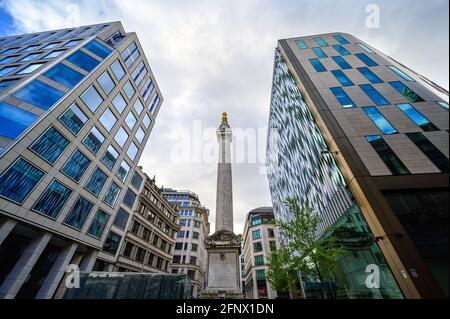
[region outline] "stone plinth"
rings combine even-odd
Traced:
[[[205,243],[207,254],[208,271],[207,274],[207,287],[200,297],[203,299],[218,299],[222,298],[231,299],[236,299],[243,298],[241,289],[240,272],[240,266],[239,262],[241,246],[240,238],[232,232],[225,230],[221,230],[206,238]]]

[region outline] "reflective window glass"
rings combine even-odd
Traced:
[[[116,134],[114,138],[116,142],[117,142],[119,146],[123,148],[129,136],[128,134],[123,127],[120,127],[120,128]]]
[[[90,110],[94,113],[102,103],[103,99],[94,86],[90,86],[81,96],[82,100]]]
[[[126,161],[124,160],[123,160],[120,165],[116,173],[116,175],[120,180],[124,181],[129,173],[130,167]]]
[[[115,85],[114,81],[111,78],[108,72],[106,71],[97,79],[97,83],[98,82],[105,93],[107,95],[114,89]]]
[[[81,151],[77,149],[72,155],[66,163],[61,170],[63,172],[69,177],[75,181],[78,183],[88,168],[91,162]]]
[[[85,188],[93,194],[97,196],[99,195],[107,179],[107,175],[102,171],[98,168],[96,168],[96,169],[91,176],[88,182],[86,183]]]
[[[51,127],[43,134],[31,145],[30,149],[51,164],[54,164],[59,157],[65,150],[70,143],[68,139],[67,139],[58,131],[53,127]]]
[[[60,63],[45,73],[44,72],[44,76],[70,89],[80,82],[84,77],[84,75],[61,63]]]
[[[83,141],[83,144],[87,147],[95,154],[97,154],[101,146],[105,140],[105,138],[95,126],[94,126]]]
[[[105,165],[107,167],[111,170],[112,170],[119,156],[119,154],[116,150],[111,144],[107,149],[104,155],[101,160]]]
[[[101,62],[80,50],[78,50],[67,58],[68,61],[81,68],[89,72],[91,71]]]
[[[10,139],[14,139],[27,129],[31,124],[35,122],[38,117],[38,115],[32,113],[24,110],[17,107],[4,102],[0,102],[0,136],[5,137]]]
[[[117,121],[117,119],[109,108],[107,109],[106,109],[102,115],[99,120],[106,130],[109,132],[111,131]]]
[[[57,180],[53,180],[37,202],[35,204],[32,209],[47,216],[51,218],[56,219],[62,209],[71,195],[72,191],[64,185]]]
[[[126,108],[127,104],[127,103],[123,97],[121,93],[120,93],[114,98],[113,103],[113,104],[116,109],[119,113],[122,113],[125,108]]]
[[[87,218],[93,207],[93,204],[84,198],[80,196],[75,203],[70,211],[67,215],[64,221],[65,224],[75,228],[81,230],[85,223]]]
[[[129,158],[133,161],[135,160],[138,150],[137,146],[133,143],[131,143],[128,149],[127,154]]]
[[[133,129],[137,121],[135,116],[134,116],[132,112],[129,112],[129,113],[126,118],[125,121],[127,125],[130,129],[130,130],[134,130]]]
[[[88,120],[88,118],[84,112],[74,103],[63,113],[59,119],[61,123],[62,123],[75,135],[77,135],[81,129],[86,123]]]
[[[363,107],[364,112],[368,115],[370,119],[374,122],[383,134],[394,134],[399,132],[386,120],[386,118],[374,107]]]
[[[44,172],[43,172],[28,162],[22,159],[19,159],[0,176],[0,195],[5,197],[18,203],[22,203],[25,199],[38,183],[44,175]]]

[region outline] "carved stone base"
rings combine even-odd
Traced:
[[[207,287],[200,297],[203,299],[236,299],[243,298],[241,290],[240,267],[240,255],[241,245],[239,236],[227,230],[221,230],[206,238],[205,245],[207,252]]]

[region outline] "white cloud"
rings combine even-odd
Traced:
[[[127,31],[137,33],[165,99],[164,103],[140,163],[151,177],[156,173],[157,183],[168,187],[188,189],[198,193],[203,204],[210,208],[214,222],[216,173],[214,165],[182,164],[175,165],[169,161],[170,148],[184,132],[192,130],[192,120],[201,120],[203,126],[216,127],[223,111],[228,111],[232,127],[266,127],[270,98],[273,58],[273,52],[278,39],[304,35],[335,31],[349,32],[359,37],[402,62],[448,88],[448,75],[444,70],[448,70],[448,2],[444,0],[426,1],[411,1],[401,0],[393,2],[368,0],[260,1],[255,0],[237,1],[110,1],[13,0],[5,2],[5,7],[15,19],[17,33],[32,32],[73,26],[75,20],[66,9],[68,5],[75,3],[80,8],[79,24],[88,24],[120,20]],[[233,166],[235,220],[235,232],[242,232],[245,214],[254,207],[270,205],[270,199],[266,177],[258,173],[259,166],[255,164],[238,164]],[[368,3],[379,3],[381,10],[381,29],[368,29],[363,26],[366,16],[365,8]]]

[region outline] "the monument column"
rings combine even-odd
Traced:
[[[216,207],[216,231],[221,230],[225,230],[233,232],[233,213],[232,180],[230,145],[232,141],[232,132],[228,122],[227,113],[222,113],[222,120],[216,134],[219,145],[219,154],[218,165],[217,184]]]
[[[205,245],[207,252],[207,286],[200,298],[242,298],[240,271],[240,256],[241,244],[239,236],[233,234],[233,217],[232,172],[230,150],[230,145],[232,141],[232,132],[228,122],[227,114],[223,112],[221,123],[217,130],[217,135],[219,146],[216,207],[216,224],[215,233],[205,239]]]

